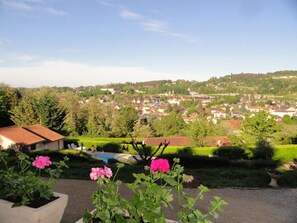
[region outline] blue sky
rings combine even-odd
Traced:
[[[244,72],[263,73],[281,70],[297,70],[297,4],[295,0],[0,0],[0,81],[15,87],[66,86],[74,87],[84,85],[92,85],[123,82],[134,82],[165,79],[175,80],[179,79],[203,81],[215,77]]]

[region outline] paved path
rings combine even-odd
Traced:
[[[242,189],[227,188],[223,189],[212,189],[198,205],[200,210],[206,210],[209,205],[206,200],[216,195],[217,195],[229,203],[228,205],[224,207],[224,212],[220,215],[219,219],[214,220],[215,223],[297,223],[297,189]],[[92,210],[93,208],[90,197],[93,192],[97,189],[97,185],[95,182],[82,180],[70,180],[60,179],[57,183],[55,191],[67,194],[69,195],[69,200],[61,223],[73,223],[82,217],[85,209],[88,208]],[[171,210],[166,212],[166,216],[174,220],[175,212]],[[129,198],[129,190],[122,188],[120,190],[124,197]],[[197,190],[193,189],[186,189],[186,192],[194,195]]]

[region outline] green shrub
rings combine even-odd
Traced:
[[[106,152],[112,152],[119,153],[123,152],[121,145],[117,143],[108,143],[104,145],[103,145],[101,149]]]
[[[253,152],[253,158],[256,159],[271,160],[274,154],[274,150],[270,143],[264,140],[260,140],[262,141],[257,142],[256,147],[252,152]]]
[[[197,156],[187,155],[169,154],[165,154],[161,156],[158,157],[168,159],[168,160],[172,165],[173,163],[173,159],[176,158],[180,158],[180,162],[185,168],[196,169],[194,168],[209,167],[228,167],[230,166],[230,162],[227,159],[215,157]]]
[[[248,159],[248,156],[244,149],[241,148],[236,146],[228,146],[224,147],[220,147],[218,150],[214,151],[214,155],[218,155],[218,157],[223,158],[229,159],[232,160],[244,159]]]

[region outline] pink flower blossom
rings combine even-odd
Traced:
[[[152,160],[150,167],[151,170],[153,171],[157,171],[159,170],[164,173],[169,171],[170,168],[169,163],[167,159],[165,159],[159,158],[161,159],[156,159]]]
[[[98,173],[99,169],[100,168],[91,168],[90,178],[93,180],[97,180],[99,176],[97,173]]]
[[[107,178],[111,178],[113,174],[110,168],[109,168],[105,166],[103,167],[105,168],[91,168],[90,178],[93,180],[97,180],[100,176],[100,178],[104,178],[106,176]]]
[[[32,161],[32,165],[39,169],[43,169],[47,166],[49,166],[53,163],[49,160],[51,159],[47,156],[37,156],[33,162]]]
[[[113,176],[112,170],[109,168],[105,166],[104,167],[105,176],[107,177],[110,178]]]

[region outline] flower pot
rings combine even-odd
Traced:
[[[269,186],[276,188],[280,187],[279,186],[277,180],[283,176],[283,174],[277,171],[267,170],[268,175],[271,177],[271,182],[270,180]]]
[[[0,222],[11,223],[50,223],[59,223],[61,220],[68,201],[68,195],[63,194],[54,192],[54,196],[59,198],[45,205],[38,208],[33,208],[25,206],[16,207],[12,208],[13,203],[5,200],[0,200]]]

